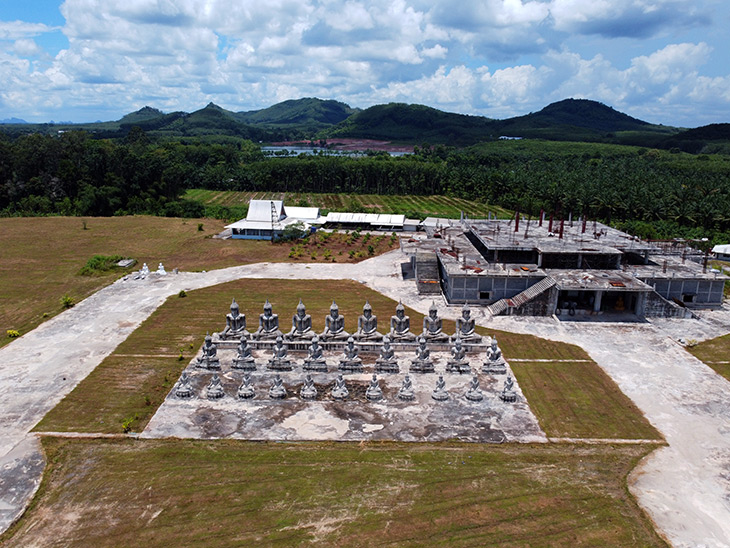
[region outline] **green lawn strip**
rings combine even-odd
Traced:
[[[497,339],[507,361],[514,359],[584,360],[591,360],[588,355],[580,346],[540,338],[532,335],[527,335],[498,331],[482,327],[478,327],[476,331],[483,335],[487,335]]]
[[[419,546],[426,545],[471,546],[665,546],[626,489],[626,474],[654,447],[632,446],[425,444],[376,444],[324,443],[275,444],[233,441],[151,440],[98,440],[43,438],[49,465],[31,508],[11,530],[0,538],[4,546],[56,545],[73,546],[235,546],[248,545],[285,546],[310,542],[322,546]]]
[[[730,362],[730,344],[730,334],[708,340],[687,348],[690,353],[709,366],[719,374],[730,381]]]
[[[142,431],[170,388],[170,378],[174,383],[182,370],[198,351],[206,333],[222,330],[225,325],[225,315],[229,310],[231,299],[235,297],[242,313],[246,314],[249,330],[255,330],[267,297],[279,316],[281,329],[288,332],[298,301],[302,299],[312,317],[315,331],[324,330],[324,321],[334,298],[345,319],[345,329],[354,332],[364,304],[369,301],[383,331],[388,331],[390,318],[395,312],[396,302],[356,282],[329,280],[299,280],[295,285],[286,280],[246,279],[188,292],[186,298],[171,297],[159,308],[83,381],[36,426],[37,431],[91,431],[117,433],[121,431],[121,420],[138,415],[131,425],[132,431]],[[423,316],[407,308],[414,331],[420,332]],[[444,329],[450,333],[455,330],[454,322],[444,321]],[[128,394],[125,390],[120,391],[120,384],[137,391],[137,395]],[[138,359],[134,355],[171,357],[156,359]],[[184,361],[176,360],[182,348]],[[152,400],[147,406],[145,396]],[[106,399],[108,404],[99,404]]]
[[[544,431],[551,437],[606,438],[631,439],[661,439],[660,434],[653,428],[640,411],[599,366],[592,362],[519,362],[511,361],[510,365],[523,392]]]

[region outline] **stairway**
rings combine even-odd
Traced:
[[[509,308],[519,308],[551,288],[556,284],[556,280],[550,276],[547,276],[541,280],[520,293],[511,298],[506,299],[502,299],[486,307],[493,317],[503,313]]]

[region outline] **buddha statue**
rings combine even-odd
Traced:
[[[250,335],[246,330],[246,318],[245,314],[240,314],[239,307],[234,298],[232,301],[230,308],[230,313],[226,315],[226,325],[223,331],[219,333],[219,337],[224,340],[241,338],[243,336],[247,337]]]
[[[220,378],[217,373],[214,373],[207,388],[207,399],[221,399],[224,395],[224,391],[221,382]]]
[[[418,346],[415,351],[416,357],[411,362],[410,372],[427,373],[434,372],[434,364],[430,357],[430,351],[427,346],[425,337],[420,337],[418,341]]]
[[[442,375],[439,375],[434,391],[432,393],[432,399],[439,401],[445,401],[449,399],[449,395],[446,389],[445,382]]]
[[[363,367],[362,360],[358,355],[359,349],[354,343],[354,337],[349,337],[339,362],[339,369],[342,371],[354,372],[352,371],[362,371]]]
[[[335,381],[331,394],[334,400],[342,400],[346,399],[349,395],[349,391],[346,386],[343,376],[340,374]]]
[[[184,399],[191,398],[194,394],[194,392],[187,373],[184,370],[177,384],[175,389],[175,393],[176,397]]]
[[[476,402],[483,400],[483,393],[479,386],[479,381],[477,376],[473,376],[469,386],[468,390],[465,395],[466,399]]]
[[[274,346],[272,349],[272,356],[269,360],[267,365],[269,369],[278,370],[285,370],[287,371],[292,370],[292,364],[288,357],[288,350],[282,336],[278,336]]]
[[[482,337],[475,332],[475,320],[471,316],[471,311],[467,304],[464,304],[461,317],[456,319],[456,331],[453,338],[461,338],[461,340],[465,342],[478,343],[482,341]]]
[[[252,338],[264,340],[274,340],[277,336],[282,336],[283,334],[279,329],[279,324],[278,315],[273,313],[273,308],[267,298],[263,308],[263,313],[259,315],[259,328],[252,334]]]
[[[362,341],[381,340],[383,335],[377,331],[377,316],[372,314],[372,307],[367,300],[363,308],[363,313],[358,318],[358,329],[354,336],[357,339]]]
[[[283,382],[279,374],[277,373],[274,378],[271,386],[269,392],[269,397],[272,399],[286,399],[286,390],[283,384]]]
[[[397,396],[400,400],[407,401],[411,401],[415,400],[415,395],[412,383],[409,376],[410,375],[406,375],[403,381],[402,385],[398,391]]]
[[[514,383],[512,378],[509,374],[504,384],[503,390],[500,395],[500,399],[505,402],[514,403],[517,399],[517,395],[514,389]]]
[[[490,347],[487,351],[487,358],[482,367],[482,372],[492,374],[506,374],[506,363],[502,356],[502,353],[496,338],[492,338]]]
[[[248,342],[246,335],[242,335],[237,350],[237,354],[234,358],[232,364],[232,368],[250,371],[256,370],[255,358],[253,356],[251,347]]]
[[[255,395],[255,390],[252,384],[250,374],[246,373],[243,378],[237,394],[240,399],[252,399]]]
[[[311,340],[311,344],[308,349],[308,356],[304,360],[303,370],[308,371],[318,371],[327,372],[327,365],[323,353],[323,348],[319,343],[319,339],[317,335],[314,335]]]
[[[301,389],[300,390],[300,397],[305,400],[309,400],[316,399],[318,392],[314,384],[314,382],[310,374],[308,373],[305,378]]]
[[[398,363],[395,357],[395,353],[390,343],[390,340],[388,336],[384,336],[380,354],[375,363],[375,372],[399,373],[399,368]]]
[[[292,330],[286,335],[291,339],[308,339],[316,335],[312,329],[312,320],[310,315],[306,313],[305,305],[303,303],[301,299],[300,300],[296,312],[292,318]]]
[[[339,314],[339,309],[334,300],[330,308],[330,312],[325,319],[325,328],[320,337],[323,341],[334,340],[347,340],[350,335],[344,329],[344,316]]]
[[[369,401],[378,401],[383,399],[383,393],[378,382],[377,377],[374,373],[368,387],[366,390],[366,399]]]
[[[402,303],[400,301],[397,306],[395,315],[391,317],[390,325],[391,327],[389,336],[392,341],[404,341],[411,342],[416,340],[416,335],[410,331],[410,319],[405,313],[405,309]]]
[[[458,337],[459,333],[457,331],[457,337],[454,341],[451,351],[451,357],[447,360],[446,371],[448,372],[463,373],[470,373],[471,371],[470,365],[466,359],[466,350],[463,345],[460,337]]]
[[[212,338],[208,332],[204,340],[204,344],[202,348],[202,354],[198,359],[197,357],[196,367],[216,370],[221,368],[220,362],[217,356],[217,346],[212,342]]]
[[[422,337],[424,337],[430,342],[443,342],[447,341],[449,337],[443,332],[442,319],[438,316],[438,312],[434,301],[432,303],[428,315],[424,317],[423,324],[423,333]]]

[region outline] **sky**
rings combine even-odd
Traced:
[[[315,97],[338,100],[359,108],[390,102],[418,103],[449,111],[501,119],[536,111],[551,103],[567,98],[592,99],[651,123],[687,127],[730,121],[730,13],[724,0],[71,0],[0,0],[0,119],[15,117],[31,122],[115,120],[148,104],[165,112],[197,110],[212,102],[232,111],[258,110],[288,99]]]

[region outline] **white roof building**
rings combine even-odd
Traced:
[[[722,245],[717,245],[712,248],[712,253],[715,254],[717,258],[722,259],[730,259],[730,244],[724,244]]]
[[[282,200],[251,200],[246,218],[225,226],[230,228],[234,239],[270,239],[282,233],[287,226],[301,221],[307,229],[313,224],[317,224],[320,217],[318,207],[285,207]]]

